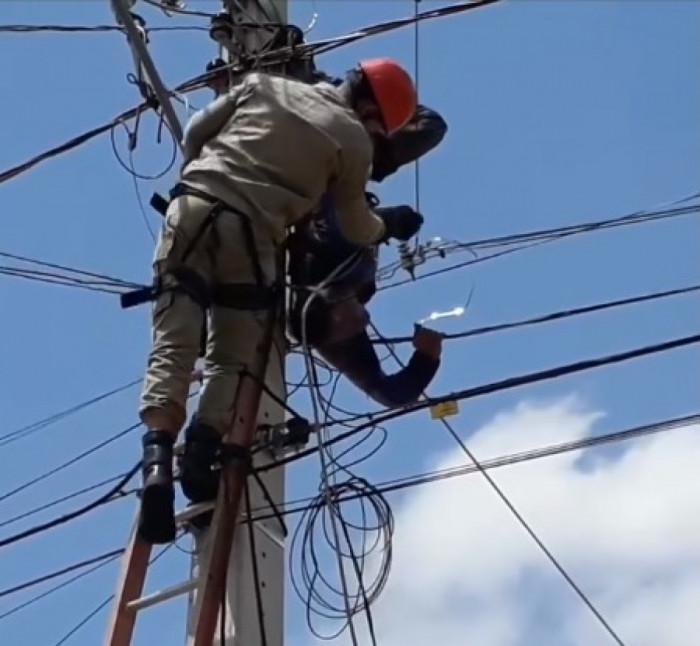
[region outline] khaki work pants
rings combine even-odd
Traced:
[[[183,263],[182,257],[186,248],[201,228],[213,204],[197,197],[186,195],[173,200],[169,206],[154,257],[154,272],[161,277],[164,288],[175,283],[167,271],[183,265],[193,270],[210,286],[216,283],[255,283],[253,259],[246,246],[246,239],[239,215],[225,210],[216,217],[198,241]],[[140,415],[144,421],[148,412],[156,409],[170,419],[168,431],[178,432],[187,418],[186,406],[191,380],[191,374],[199,353],[204,313],[202,307],[182,291],[165,291],[156,299],[152,315],[153,337],[141,398]],[[261,338],[268,313],[264,311],[255,312],[211,305],[205,362],[206,385],[200,397],[197,414],[199,420],[225,434],[231,422],[236,391],[240,374],[252,361],[255,347]],[[274,242],[265,228],[251,220],[260,268],[268,285],[275,281],[276,251]]]

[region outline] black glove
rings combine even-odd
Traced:
[[[384,222],[386,230],[385,234],[380,243],[392,238],[403,241],[407,241],[419,231],[425,219],[421,215],[408,205],[401,205],[390,207],[380,207],[373,210]]]

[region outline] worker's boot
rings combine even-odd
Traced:
[[[185,496],[194,504],[211,501],[217,498],[220,470],[213,470],[220,458],[221,436],[213,427],[198,421],[195,416],[186,430],[184,452],[179,462],[181,487]],[[207,512],[192,519],[192,524],[199,527],[208,525],[212,516],[212,512]]]
[[[171,434],[163,431],[147,431],[143,437],[143,462],[142,466],[143,488],[141,499],[141,507],[138,526],[138,531],[142,539],[153,544],[165,544],[174,541],[176,536],[176,529],[174,515],[173,454],[173,438]]]

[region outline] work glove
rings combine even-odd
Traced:
[[[424,221],[423,216],[408,205],[399,205],[401,206],[383,207],[376,208],[374,211],[384,222],[386,231],[384,236],[380,242],[385,242],[389,239],[392,238],[402,241],[407,241],[412,237],[418,233]]]

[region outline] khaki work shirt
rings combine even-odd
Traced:
[[[192,117],[186,128],[184,139],[185,162],[181,174],[181,181],[207,192],[253,216],[258,216],[266,221],[277,241],[283,239],[286,227],[292,225],[318,206],[322,196],[328,191],[333,195],[340,231],[349,242],[360,245],[372,245],[385,234],[384,222],[367,206],[365,191],[371,168],[373,152],[371,140],[362,124],[334,86],[324,83],[312,85],[279,76],[250,72],[240,83]]]

